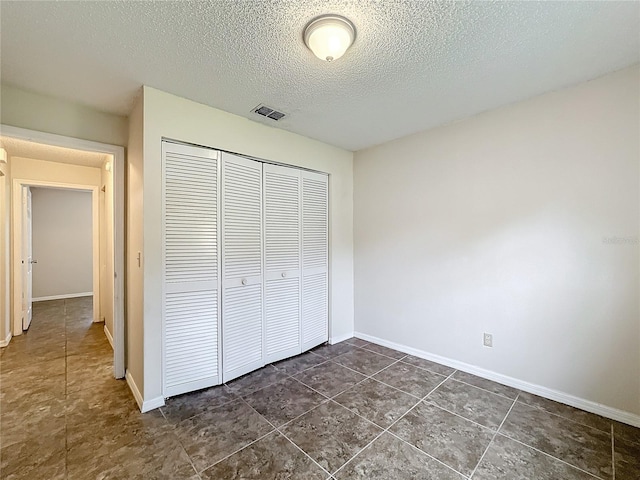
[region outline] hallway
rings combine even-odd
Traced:
[[[153,413],[142,416],[128,387],[123,380],[115,380],[112,373],[113,351],[103,331],[103,323],[92,323],[92,297],[34,303],[33,321],[28,332],[13,339],[8,347],[0,350],[0,479],[81,479],[94,478],[104,470],[115,469],[119,472],[105,472],[107,478],[130,478],[130,473],[122,460],[125,455],[136,468],[158,470],[158,461],[175,457],[178,444],[162,438],[154,449],[144,449],[147,434],[155,430],[162,415]],[[137,440],[136,447],[122,448]],[[193,471],[187,460],[187,467]]]

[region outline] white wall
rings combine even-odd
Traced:
[[[353,196],[353,153],[299,135],[266,126],[256,122],[144,86],[144,181],[144,228],[143,235],[144,249],[144,398],[149,401],[162,396],[161,348],[161,287],[162,277],[161,242],[161,141],[163,137],[239,153],[288,164],[304,167],[330,173],[330,335],[334,340],[352,335],[353,329]]]
[[[28,129],[122,146],[127,145],[128,122],[126,117],[98,111],[80,104],[2,84],[0,91],[0,95],[2,99],[2,107],[0,111],[0,123]]]
[[[85,293],[91,293],[93,289],[93,262],[92,251],[93,247],[92,228],[92,192],[32,187],[32,249],[33,257],[38,263],[33,265],[33,294],[34,300],[44,297],[63,296],[74,296]]]
[[[639,184],[640,80],[637,66],[580,85],[477,116],[461,122],[411,136],[356,153],[354,172],[355,290],[356,331],[484,369],[636,415],[640,414],[639,225]],[[493,333],[493,349],[482,347],[483,332]],[[615,236],[629,238],[629,243],[610,244],[605,240]]]

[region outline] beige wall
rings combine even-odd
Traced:
[[[0,123],[17,127],[110,144],[123,146],[127,145],[128,125],[127,118],[116,115],[98,111],[80,104],[28,91],[15,87],[2,84],[0,88],[1,105],[0,114]]]
[[[75,296],[81,294],[91,294],[93,290],[93,244],[92,193],[88,191],[32,187],[32,256],[38,263],[33,265],[32,293],[34,301],[51,297]]]
[[[353,174],[352,153],[296,134],[273,128],[209,107],[147,87],[144,87],[144,329],[144,400],[152,400],[162,397],[161,347],[162,343],[161,314],[162,261],[161,256],[161,141],[163,137],[253,156],[283,163],[322,171],[330,174],[330,335],[334,340],[352,335],[353,329],[353,238],[352,227],[353,217],[352,202]]]
[[[477,116],[455,124],[417,134],[356,153],[354,181],[356,331],[545,388],[640,416],[639,205],[640,69],[636,66],[580,85]],[[493,348],[482,347],[483,332],[493,333]]]
[[[10,263],[10,244],[9,235],[10,213],[10,168],[8,163],[6,164],[0,164],[0,342],[5,342],[10,333],[10,285],[9,281]]]
[[[127,375],[135,384],[141,394],[144,390],[144,359],[143,355],[144,331],[143,319],[144,283],[143,271],[137,260],[138,253],[143,251],[143,145],[143,109],[144,99],[140,95],[129,117],[129,140],[127,160],[127,184],[126,247],[126,311],[126,350],[127,354],[126,363]]]

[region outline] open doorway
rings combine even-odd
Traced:
[[[93,322],[105,321],[106,311],[112,311],[113,296],[106,298],[106,292],[113,292],[113,276],[100,271],[100,259],[113,255],[113,242],[101,242],[100,232],[106,230],[106,223],[112,223],[101,210],[106,202],[101,198],[99,184],[64,183],[33,179],[31,171],[44,165],[44,160],[15,157],[14,166],[24,178],[13,178],[13,218],[12,227],[14,275],[14,320],[13,335],[19,335],[29,328],[32,319],[33,302],[82,297],[92,297]],[[65,177],[79,172],[62,166],[53,166],[57,174]],[[92,172],[95,182],[99,181],[98,167],[86,167],[81,173]]]
[[[116,378],[124,378],[124,313],[123,290],[124,268],[124,148],[11,127],[2,126],[1,141],[9,156],[8,171],[11,192],[10,225],[10,290],[8,298],[11,304],[9,315],[0,329],[9,329],[10,336],[18,336],[31,327],[33,300],[44,306],[48,302],[62,301],[85,305],[89,322],[104,323],[104,334],[113,348],[113,373]],[[90,242],[80,244],[81,237]],[[94,333],[98,325],[91,327]]]
[[[112,332],[112,326],[106,325],[106,317],[110,316],[109,307],[113,300],[107,274],[103,271],[104,261],[112,247],[101,237],[108,219],[104,213],[105,203],[102,191],[99,195],[99,218],[95,218],[93,199],[95,190],[31,186],[23,188],[23,213],[23,270],[24,298],[37,302],[89,297],[98,308],[93,308],[92,321],[105,321],[105,327]],[[27,329],[32,317],[32,305],[25,301],[23,317],[23,329]],[[99,263],[100,279],[94,274]],[[95,223],[100,233],[100,239],[96,238]]]

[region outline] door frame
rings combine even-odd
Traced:
[[[22,308],[22,299],[24,287],[23,268],[22,264],[24,239],[22,193],[24,188],[34,187],[91,192],[92,200],[92,271],[93,313],[93,322],[98,322],[100,317],[100,307],[99,236],[99,186],[74,184],[13,178],[12,201],[13,209],[12,235],[14,248],[13,252],[14,280],[13,295],[13,336],[22,334],[23,329]]]
[[[54,134],[5,125],[0,125],[0,133],[5,136],[37,143],[73,149],[82,150],[111,155],[113,159],[112,171],[113,179],[113,214],[114,218],[113,233],[114,257],[114,330],[113,334],[114,360],[114,378],[123,378],[125,374],[125,320],[124,297],[125,264],[124,260],[125,243],[125,158],[124,147]],[[92,194],[94,219],[99,219],[99,186],[85,186],[66,184],[54,184],[54,182],[40,182],[29,180],[14,179],[12,197],[13,205],[12,210],[15,215],[15,185],[21,182],[26,185],[41,186],[51,186],[61,188],[72,188],[79,190],[96,189]],[[21,275],[21,269],[15,269],[15,261],[16,255],[13,251],[13,278],[12,282],[14,290],[13,307],[14,318],[10,323],[13,327],[14,335],[16,331],[16,314],[15,290],[19,288],[21,296],[22,282],[16,282],[15,274]],[[95,307],[97,293],[95,287],[100,278],[99,255],[94,253],[94,317],[100,313]],[[94,242],[99,240],[99,224],[93,221]],[[14,222],[11,230],[15,228]]]

